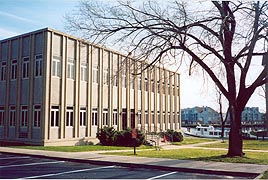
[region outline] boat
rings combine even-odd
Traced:
[[[195,127],[197,128],[182,128],[183,131],[185,135],[198,137],[209,138],[221,138],[221,131],[220,129],[216,129],[211,125],[207,126],[203,126],[199,124]],[[227,130],[224,130],[224,138],[228,138],[229,136],[229,130],[225,129]]]

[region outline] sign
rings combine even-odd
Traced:
[[[132,138],[135,139],[137,138],[137,129],[132,129],[132,133],[130,134],[132,134]]]

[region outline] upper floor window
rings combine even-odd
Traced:
[[[41,55],[36,55],[35,58],[35,77],[41,77],[42,75],[42,68],[43,56]]]
[[[148,81],[146,77],[145,80],[145,91],[148,91]]]
[[[80,80],[83,81],[87,82],[88,80],[87,76],[88,78],[87,64],[86,63],[82,64],[81,65],[80,76]]]
[[[71,59],[68,59],[67,68],[67,78],[72,79],[74,80],[75,78],[75,60]]]
[[[113,73],[113,86],[118,86],[118,74],[117,70],[114,70]]]
[[[52,76],[61,77],[61,57],[57,56],[53,56],[52,65]]]
[[[141,76],[139,74],[138,79],[138,90],[141,90],[142,89]]]
[[[22,67],[22,77],[23,79],[27,79],[29,76],[30,67],[29,69],[30,66],[30,61],[29,57],[25,57],[23,58]]]
[[[33,119],[34,117],[34,122],[33,126],[36,127],[40,127],[41,117],[41,106],[39,105],[35,105],[34,108],[34,115]]]
[[[103,83],[104,85],[108,85],[109,83],[109,73],[108,68],[105,68],[103,72]]]
[[[1,67],[0,72],[1,70],[0,75],[0,80],[2,81],[6,80],[6,71],[7,69],[6,62],[2,62],[1,65]]]
[[[98,65],[93,65],[93,70],[92,68],[93,74],[93,83],[98,83]]]
[[[17,60],[12,60],[11,69],[11,80],[13,80],[17,79]]]
[[[151,83],[151,92],[155,92],[155,86],[154,88],[155,84],[153,80]]]

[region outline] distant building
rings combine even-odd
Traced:
[[[189,124],[195,124],[199,123],[204,124],[219,124],[220,122],[220,117],[218,112],[213,109],[209,107],[204,107],[197,107],[182,109],[181,112],[181,116],[182,124],[186,125]]]
[[[257,107],[245,107],[243,111],[242,110],[242,115],[241,120],[243,124],[253,124],[259,122],[263,121],[262,120],[262,115],[263,117],[262,113],[259,112],[259,108]]]
[[[63,33],[46,28],[0,41],[0,141],[17,142],[38,145],[70,145],[81,144],[87,141],[95,140],[97,129],[107,126],[112,127],[118,130],[129,128],[138,128],[143,131],[150,132],[162,131],[168,129],[176,130],[181,128],[180,117],[180,94],[179,89],[180,85],[179,74],[157,66],[148,69],[135,76],[141,68],[149,65],[119,53]]]

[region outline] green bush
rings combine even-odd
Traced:
[[[112,127],[105,127],[101,129],[97,132],[97,137],[102,145],[110,146],[114,144],[115,134],[116,132],[114,128]]]
[[[139,146],[144,143],[145,139],[145,138],[144,134],[140,131],[138,130],[137,134],[137,138],[135,139],[132,138],[132,129],[129,128],[125,130],[121,131],[117,131],[112,127],[104,127],[102,130],[101,128],[97,134],[97,137],[102,145],[113,146],[111,145],[120,146],[125,146],[130,147],[134,146],[134,142],[135,144],[135,146]]]
[[[165,134],[167,141],[174,142],[179,142],[183,141],[183,134],[180,132],[168,129],[167,130],[166,132],[160,132],[160,133],[159,135],[163,138]]]

